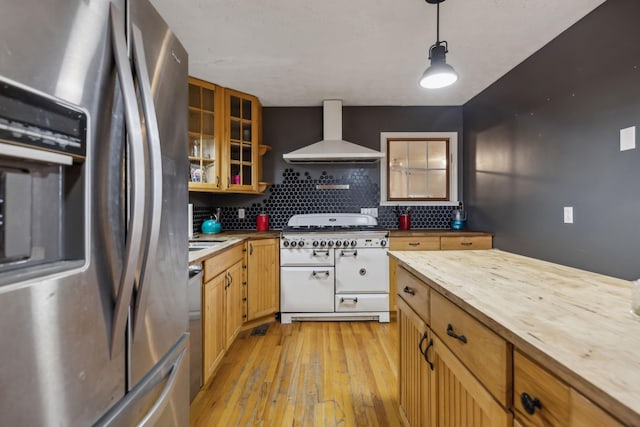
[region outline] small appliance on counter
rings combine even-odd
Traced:
[[[216,234],[222,232],[222,227],[220,221],[220,208],[217,208],[215,216],[211,216],[210,219],[203,221],[201,226],[201,230],[203,234]]]
[[[463,207],[461,203],[460,206],[453,210],[452,215],[451,229],[455,230],[463,230],[466,226],[467,217],[467,213]]]

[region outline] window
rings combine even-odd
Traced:
[[[386,154],[381,164],[381,205],[458,205],[457,152],[457,133],[453,132],[434,133],[430,132],[415,133],[397,132],[382,132],[381,137],[381,151]]]

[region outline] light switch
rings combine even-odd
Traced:
[[[573,207],[564,207],[564,223],[573,223]]]
[[[620,151],[624,151],[634,149],[636,148],[635,137],[635,125],[630,127],[626,128],[620,130]]]
[[[241,208],[239,209],[238,210],[238,218],[240,219],[244,219],[245,217],[245,209]]]

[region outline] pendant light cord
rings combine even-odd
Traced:
[[[440,2],[438,2],[437,5],[437,36],[436,45],[438,45],[440,44],[439,35],[439,8]]]

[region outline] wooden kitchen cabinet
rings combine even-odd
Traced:
[[[210,379],[219,363],[224,355],[226,346],[224,310],[225,308],[225,294],[226,278],[224,274],[221,274],[203,285],[203,308],[202,312],[203,326],[203,384],[206,384]]]
[[[487,235],[485,236],[442,236],[440,242],[440,250],[465,250],[488,249],[492,248],[492,235]]]
[[[263,193],[268,184],[260,181],[262,174],[262,156],[270,150],[269,146],[261,144],[262,125],[261,120],[262,108],[257,97],[213,84],[189,76],[189,150],[190,172],[189,191],[245,193]]]
[[[276,313],[280,310],[279,305],[280,298],[279,283],[279,238],[272,238],[270,239],[254,239],[246,243],[247,269],[246,314],[246,320],[250,321]]]
[[[188,121],[189,161],[190,165],[189,190],[208,191],[221,189],[221,169],[222,163],[221,159],[223,130],[223,116],[222,112],[223,100],[223,88],[211,83],[191,77],[188,78],[189,93]]]
[[[244,257],[242,244],[226,250],[204,261],[203,308],[202,312],[203,330],[203,383],[206,384],[212,377],[220,363],[226,351],[237,336],[243,322],[242,301],[242,274]]]
[[[400,297],[398,303],[399,345],[399,396],[401,412],[409,426],[486,426],[511,427],[512,415],[506,402],[501,404],[490,390],[495,382],[499,384],[507,380],[502,374],[510,367],[509,360],[498,359],[498,366],[493,365],[495,345],[483,332],[469,326],[468,319],[457,325],[464,325],[472,345],[469,349],[452,351],[443,341],[444,337],[452,338],[447,333],[441,334],[440,327],[442,321],[450,321],[448,314],[454,314],[459,321],[458,312],[451,313],[449,306],[443,306],[440,295],[403,268],[398,267],[398,288]],[[485,378],[485,366],[473,362],[487,354],[489,364],[497,373],[497,380],[491,377]],[[404,288],[408,288],[411,292],[404,292]],[[463,363],[459,355],[468,363]]]
[[[433,400],[431,394],[431,378],[432,372],[429,364],[425,359],[421,349],[426,349],[431,341],[430,332],[426,324],[411,308],[407,303],[400,299],[398,303],[398,322],[400,347],[399,360],[399,402],[401,414],[406,424],[413,426],[424,426],[435,425],[435,413],[431,406]]]
[[[389,250],[404,251],[419,251],[450,250],[455,249],[460,250],[483,249],[491,249],[493,236],[491,234],[476,232],[424,231],[422,235],[420,231],[412,231],[405,235],[391,235],[389,239]],[[390,288],[389,297],[390,311],[397,311],[397,263],[393,258],[389,258],[389,280]]]
[[[434,426],[475,426],[512,427],[513,417],[511,412],[501,406],[492,395],[476,377],[472,371],[466,367],[446,345],[434,333],[433,340],[433,358],[434,370],[432,374],[433,400],[432,407],[435,407],[436,419]]]
[[[226,348],[228,349],[236,338],[243,323],[242,284],[242,271],[243,261],[239,259],[226,273],[228,276],[228,283],[225,289],[225,312]]]
[[[516,418],[524,427],[541,426],[570,426],[575,427],[618,426],[622,425],[591,401],[544,369],[517,349],[514,353],[514,394],[513,398]]]

